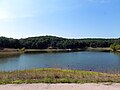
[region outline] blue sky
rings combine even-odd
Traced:
[[[120,0],[0,0],[0,36],[3,36],[17,38],[23,38],[35,36],[50,35],[65,37],[70,38],[116,38],[120,37]]]

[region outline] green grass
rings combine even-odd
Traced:
[[[30,83],[96,83],[107,82],[116,83],[120,83],[120,74],[110,74],[95,72],[87,71],[73,70],[69,70],[53,69],[48,68],[44,69],[40,69],[26,70],[19,71],[7,72],[0,72],[0,84],[13,84]]]

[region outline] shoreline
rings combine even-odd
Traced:
[[[110,52],[112,50],[109,48],[92,48],[88,47],[90,48],[80,49],[27,49],[26,48],[25,53],[30,53],[34,52],[32,53],[37,52],[71,52],[84,51],[93,51],[106,52]]]
[[[19,50],[19,49],[5,48],[4,50],[0,50],[0,58],[10,57],[15,56],[20,56],[22,54],[27,53],[25,54],[34,53],[54,53],[58,52],[56,53],[61,52],[74,52],[87,51],[103,52],[109,52],[112,50],[109,48],[95,48],[87,47],[89,48],[81,49],[26,49],[23,51]]]
[[[0,52],[0,58],[13,57],[19,56],[23,53],[19,52]]]

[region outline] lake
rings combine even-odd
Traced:
[[[55,68],[70,69],[85,70],[96,71],[101,72],[120,73],[120,54],[118,54],[107,52],[96,52],[86,51],[82,51],[80,52],[73,52],[55,53],[46,53],[28,54],[23,54],[19,56],[6,58],[0,58],[0,71],[6,71],[23,70],[27,69],[42,68]]]

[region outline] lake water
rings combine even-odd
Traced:
[[[84,51],[80,52],[75,52],[57,53],[48,53],[30,54],[24,54],[20,56],[15,57],[3,58],[0,59],[0,71],[5,71],[22,70],[28,69],[41,68],[54,68],[71,69],[89,70],[95,71],[106,72],[115,72],[120,73],[120,55],[118,54],[106,52],[97,52]]]

